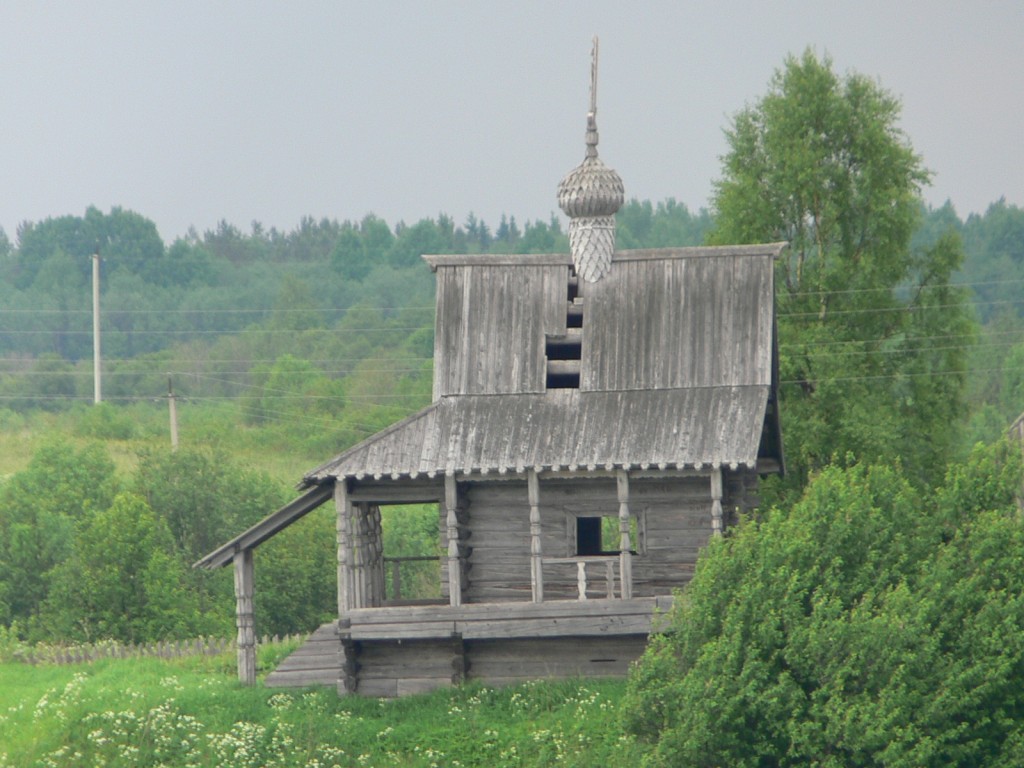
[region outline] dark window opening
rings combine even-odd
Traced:
[[[581,556],[598,555],[602,554],[602,526],[600,517],[577,517],[576,522],[576,554]]]
[[[615,515],[595,517],[576,517],[576,556],[616,555],[620,553],[621,532],[619,518]],[[635,555],[646,549],[640,540],[641,528],[637,517],[631,514],[629,522],[630,529],[631,553]]]
[[[567,288],[567,301],[570,303],[574,302],[577,298],[579,293],[579,286],[578,277],[575,272],[574,268],[570,267]]]
[[[567,315],[567,328],[583,328],[583,308],[581,303],[578,300],[568,306]]]

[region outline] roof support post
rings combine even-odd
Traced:
[[[234,554],[234,584],[236,601],[237,651],[237,662],[239,681],[244,685],[250,686],[256,683],[256,637],[254,623],[253,596],[254,590],[253,549],[243,549]]]
[[[711,471],[710,480],[710,484],[712,503],[711,517],[712,527],[712,535],[718,537],[722,536],[723,532],[723,509],[722,505],[723,491],[723,482],[722,471],[720,467],[717,467]]]
[[[445,494],[447,551],[448,555],[447,565],[448,571],[449,600],[452,607],[459,607],[462,602],[462,589],[460,548],[457,509],[458,505],[457,484],[454,475],[446,473],[444,481]]]
[[[542,544],[541,537],[542,531],[540,511],[539,486],[539,481],[537,473],[534,469],[528,469],[527,474],[528,496],[530,511],[531,557],[531,582],[532,602],[541,603],[544,599],[542,560]]]
[[[630,533],[629,482],[628,473],[624,470],[617,470],[616,475],[618,504],[619,502],[619,519],[620,541],[619,547],[621,592],[621,599],[631,599],[633,590],[632,565],[632,545]]]
[[[352,533],[352,549],[351,570],[353,587],[351,608],[355,609],[368,607],[370,603],[368,599],[368,582],[370,574],[368,570],[369,552],[367,530],[367,503],[360,502],[353,505],[354,512],[351,529]]]
[[[335,485],[335,490],[334,494],[337,518],[338,574],[338,585],[337,594],[339,618],[344,617],[353,606],[352,595],[352,584],[353,580],[352,567],[352,503],[348,497],[347,484],[343,478],[339,478]]]
[[[376,504],[368,504],[366,508],[367,554],[368,605],[376,607],[382,606],[386,598],[384,571],[382,525],[382,518],[380,506]]]

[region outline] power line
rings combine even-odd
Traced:
[[[230,308],[188,309],[113,309],[105,311],[104,315],[157,315],[180,314],[254,314],[323,313],[346,313],[350,311],[378,311],[382,312],[431,311],[435,309],[435,305],[409,306],[367,307],[360,305],[353,305],[349,307],[314,308]],[[38,314],[91,315],[91,310],[30,308],[0,308],[0,314]]]
[[[304,329],[300,328],[284,329],[258,329],[248,328],[224,330],[191,330],[187,329],[167,330],[120,329],[114,328],[105,329],[104,335],[122,335],[142,337],[153,336],[184,335],[194,336],[201,335],[284,334],[319,334],[406,332],[414,332],[422,330],[431,330],[430,325],[409,327],[319,328]],[[5,330],[4,334],[15,335],[54,335],[73,336],[92,335],[91,331],[51,329],[47,330]]]

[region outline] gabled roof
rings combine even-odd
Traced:
[[[554,470],[633,468],[695,468],[725,466],[758,468],[758,453],[770,393],[768,385],[604,392],[554,390],[544,394],[459,396],[445,398],[350,449],[309,473],[304,480],[309,485],[336,478],[392,478],[462,474],[502,474],[520,472],[527,468]],[[780,462],[781,456],[761,457]]]

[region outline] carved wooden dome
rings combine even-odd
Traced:
[[[567,174],[558,185],[558,200],[560,208],[570,217],[569,232],[570,247],[577,273],[588,282],[596,282],[608,272],[615,247],[615,214],[624,202],[624,185],[618,173],[604,164],[597,154],[598,134],[596,123],[596,86],[598,43],[595,37],[592,62],[591,107],[587,117],[586,155],[582,163]]]

